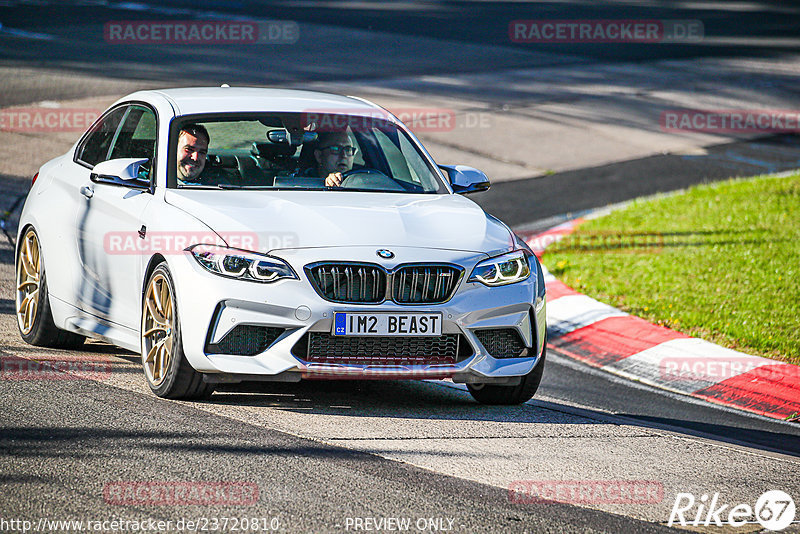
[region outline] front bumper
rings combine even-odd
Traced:
[[[537,310],[536,297],[541,292],[535,271],[524,282],[493,288],[465,281],[473,267],[487,255],[426,249],[422,260],[418,250],[396,247],[397,257],[391,261],[374,258],[375,249],[370,247],[360,250],[331,247],[326,249],[294,249],[275,254],[290,263],[300,278],[268,284],[224,278],[205,271],[189,254],[172,257],[169,262],[175,284],[177,308],[185,357],[195,369],[208,375],[207,380],[214,382],[236,382],[244,380],[269,380],[292,381],[302,379],[434,379],[449,378],[457,382],[475,382],[514,385],[535,367],[542,352],[545,336],[545,306],[541,299]],[[461,354],[469,354],[452,363],[401,364],[373,363],[339,363],[304,361],[296,348],[309,332],[332,333],[334,312],[438,312],[442,314],[442,334],[457,334],[468,347],[462,347]],[[379,304],[338,304],[322,299],[313,288],[302,267],[320,259],[321,253],[327,261],[370,261],[391,269],[394,265],[415,261],[458,264],[464,267],[466,272],[450,301],[441,304],[423,305],[399,305],[389,301]],[[211,352],[208,347],[219,343],[230,332],[241,324],[278,328],[283,330],[267,349],[250,356]],[[526,348],[522,357],[495,358],[480,341],[475,331],[514,329]]]

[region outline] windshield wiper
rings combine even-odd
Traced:
[[[273,189],[273,186],[265,185],[248,185],[226,184],[218,184],[217,187],[221,189],[227,189],[231,190],[236,189]]]

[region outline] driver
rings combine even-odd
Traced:
[[[201,173],[205,166],[210,138],[207,130],[201,124],[189,124],[182,127],[178,137],[177,158],[177,177],[179,184],[192,183],[197,182]]]
[[[342,173],[352,170],[354,158],[357,149],[349,135],[344,130],[334,132],[323,132],[319,134],[317,147],[314,151],[314,155],[317,165],[317,175],[325,178],[325,185],[331,187],[337,187],[341,185],[343,178]]]

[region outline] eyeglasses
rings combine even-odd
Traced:
[[[320,149],[323,150],[330,150],[331,154],[336,155],[344,154],[346,156],[350,157],[355,155],[357,151],[357,147],[351,146],[331,145]]]

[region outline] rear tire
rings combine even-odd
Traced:
[[[180,325],[173,281],[166,263],[161,263],[155,269],[148,279],[142,303],[141,342],[141,355],[145,376],[152,391],[159,397],[175,399],[194,399],[207,398],[213,391],[213,385],[203,382],[203,375],[195,370],[188,362],[183,352]]]
[[[525,403],[533,397],[538,389],[541,381],[544,369],[546,356],[546,343],[540,358],[533,370],[521,378],[521,383],[515,386],[507,386],[484,384],[467,384],[468,390],[475,400],[482,404],[491,405],[513,405]]]
[[[80,347],[85,340],[84,336],[63,330],[55,326],[51,309],[44,266],[41,253],[41,246],[36,231],[32,228],[28,228],[18,246],[15,277],[16,285],[15,297],[17,323],[22,339],[31,345],[44,347],[72,349]]]

